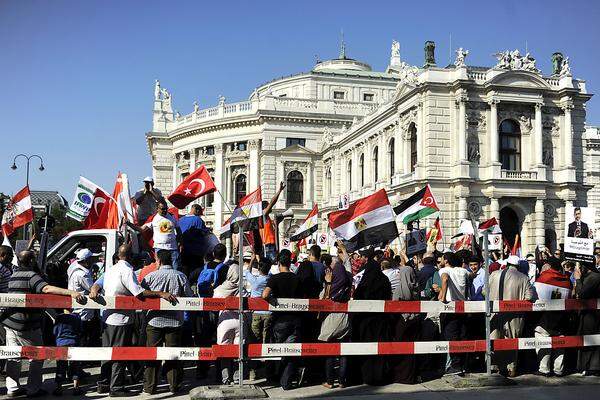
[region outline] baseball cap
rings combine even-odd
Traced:
[[[143,181],[144,182],[149,182],[153,183],[154,181],[152,177],[148,176],[144,178]]]
[[[247,251],[246,250],[243,254],[243,259],[251,259],[253,254],[251,252]]]
[[[518,266],[520,261],[519,257],[515,255],[510,255],[507,260],[507,264],[511,265]]]
[[[93,256],[93,254],[89,249],[85,248],[81,249],[76,252],[76,260],[79,261],[83,261]]]

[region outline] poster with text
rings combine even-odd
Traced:
[[[421,253],[426,251],[427,247],[426,238],[426,229],[411,230],[406,236],[407,256],[410,257],[413,255]]]
[[[593,262],[594,258],[593,254],[594,250],[594,240],[593,233],[595,229],[595,218],[596,212],[595,208],[585,207],[567,207],[565,211],[564,249],[565,253],[565,258],[570,260],[588,262]]]

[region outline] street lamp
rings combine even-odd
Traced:
[[[44,172],[45,168],[43,164],[43,160],[40,156],[36,154],[32,155],[19,154],[14,157],[13,161],[13,165],[11,167],[12,170],[16,170],[17,168],[16,160],[20,157],[24,157],[27,161],[26,166],[26,181],[27,187],[29,184],[29,173],[30,163],[31,159],[35,158],[39,158],[40,164],[39,170]]]

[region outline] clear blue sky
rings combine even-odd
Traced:
[[[144,135],[150,129],[154,78],[173,93],[174,107],[183,114],[191,112],[193,100],[198,100],[202,108],[216,104],[218,95],[223,94],[231,102],[244,100],[257,85],[276,77],[311,70],[316,54],[322,59],[337,57],[339,49],[340,28],[344,30],[349,56],[370,63],[375,70],[383,70],[387,65],[392,38],[400,41],[402,58],[411,64],[422,65],[424,41],[435,40],[438,65],[449,63],[449,34],[454,48],[461,46],[469,50],[468,65],[491,66],[496,60],[490,55],[499,50],[519,48],[524,52],[526,43],[544,73],[550,73],[550,56],[556,50],[570,57],[573,76],[587,80],[589,92],[594,93],[600,86],[600,1],[434,1],[420,2],[380,1],[230,1],[224,2],[184,1],[53,1],[5,0],[0,2],[0,176],[0,192],[15,193],[25,182],[25,170],[21,159],[18,171],[10,170],[13,156],[21,152],[41,154],[45,161],[46,171],[31,170],[31,189],[59,190],[70,202],[79,174],[83,175],[111,191],[118,170],[128,173],[134,190],[143,177],[152,173]],[[594,97],[588,104],[588,124],[600,124],[600,100]]]

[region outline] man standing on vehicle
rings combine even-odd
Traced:
[[[84,248],[77,251],[75,261],[67,268],[68,289],[78,292],[84,295],[88,295],[93,284],[93,280],[91,272],[92,260],[93,253],[88,248]],[[89,346],[89,338],[94,332],[93,320],[95,315],[95,310],[91,309],[75,309],[72,311],[80,316],[82,324],[82,346]]]
[[[134,198],[137,205],[137,219],[140,226],[146,223],[147,219],[151,216],[156,213],[158,204],[163,197],[161,191],[154,187],[154,182],[152,177],[149,176],[143,179],[144,184],[144,188],[135,193]]]
[[[209,231],[206,227],[205,223],[201,217],[203,210],[199,204],[193,204],[189,214],[180,218],[178,222],[182,235],[182,245],[181,262],[184,272],[188,276],[191,271],[198,267],[202,266],[206,249],[206,235]]]

